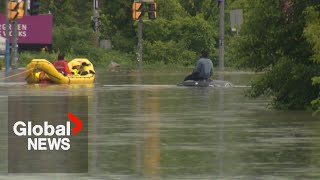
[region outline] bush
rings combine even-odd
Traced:
[[[71,27],[65,26],[58,26],[54,28],[53,50],[65,52],[69,51],[71,47],[76,46],[80,43],[82,43],[79,45],[85,44],[89,44],[94,45],[94,35],[92,31],[88,29],[86,29],[76,26]]]
[[[265,95],[273,97],[272,106],[278,109],[304,109],[310,106],[310,102],[317,97],[318,92],[318,88],[312,85],[311,81],[312,77],[318,75],[318,66],[310,66],[303,64],[296,63],[286,58],[282,58],[272,69],[268,71],[262,76],[257,79],[252,85],[252,89],[249,90],[247,95],[254,98],[261,95]]]
[[[108,66],[111,62],[112,61],[116,62],[119,64],[123,67],[133,67],[134,63],[134,56],[131,54],[127,54],[112,50],[107,51],[103,49],[87,46],[83,45],[85,46],[79,46],[75,48],[73,48],[68,52],[65,55],[65,59],[69,61],[75,58],[86,58],[90,60],[95,66],[100,66],[104,67]],[[20,54],[19,62],[19,66],[25,67],[28,63],[30,63],[32,59],[45,59],[51,62],[57,59],[59,52],[55,53],[49,53],[43,52],[39,53],[35,52],[29,52],[25,51]]]
[[[168,64],[182,64],[186,66],[188,66],[192,64],[194,64],[197,59],[197,55],[195,52],[187,50],[184,44],[171,41],[168,42],[156,41],[153,43],[146,41],[144,44],[144,61],[148,63],[163,62],[161,63]]]
[[[19,66],[25,67],[27,64],[31,62],[31,60],[36,59],[45,59],[51,62],[55,60],[56,58],[57,60],[57,54],[53,53],[40,52],[42,53],[23,51],[25,52],[20,53],[19,58]]]

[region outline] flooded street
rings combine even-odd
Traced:
[[[320,146],[318,142],[320,138],[320,122],[310,112],[300,111],[290,111],[286,112],[273,110],[268,108],[269,100],[264,98],[250,99],[243,96],[248,84],[254,74],[237,72],[224,74],[225,80],[233,83],[236,87],[224,88],[207,88],[185,87],[176,86],[184,77],[186,73],[153,73],[147,72],[140,75],[136,73],[123,73],[98,71],[98,75],[94,85],[27,85],[23,80],[23,76],[14,77],[10,81],[2,79],[0,83],[1,144],[0,169],[0,179],[109,179],[133,180],[138,179],[158,180],[185,179],[218,179],[225,180],[278,179],[282,180],[303,179],[320,179]],[[89,174],[7,174],[7,136],[8,96],[62,96],[88,96],[89,111]]]

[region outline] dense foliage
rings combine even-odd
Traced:
[[[304,34],[310,44],[312,48],[313,53],[311,57],[309,58],[316,64],[320,64],[320,21],[319,23],[320,15],[319,11],[320,9],[320,3],[316,4],[318,5],[308,7],[305,12],[306,17],[307,21],[306,26],[304,30]],[[320,103],[320,97],[316,97],[318,98],[312,101],[312,103],[313,107],[319,111]],[[319,87],[320,83],[320,77],[318,76],[312,78],[313,84],[314,86]]]
[[[320,2],[309,0],[304,1],[292,0],[271,0],[267,1],[261,0],[250,0],[250,6],[247,0],[240,1],[245,4],[246,11],[245,16],[246,21],[243,25],[239,36],[234,38],[229,45],[231,53],[233,57],[234,63],[240,67],[251,68],[257,71],[267,71],[264,75],[253,82],[252,88],[249,92],[250,97],[257,97],[261,95],[268,95],[273,97],[273,103],[274,107],[282,109],[303,109],[309,107],[312,100],[316,98],[320,89],[312,84],[312,78],[319,75],[319,65],[315,64],[319,59],[319,21],[318,23],[319,16],[316,9],[319,9]],[[314,84],[318,82],[316,78]]]
[[[91,19],[93,15],[93,1],[61,0],[39,0],[41,13],[52,13],[54,18],[54,37],[52,49],[54,53],[63,52],[72,56],[84,56],[90,58],[96,63],[107,64],[111,61],[117,60],[121,64],[129,64],[126,57],[130,57],[132,65],[136,61],[137,42],[137,22],[132,20],[132,6],[133,0],[120,0],[114,1],[104,0],[100,0],[100,8],[99,12],[101,21],[101,25],[99,34],[93,32],[91,25]],[[187,65],[193,64],[197,58],[201,49],[206,48],[211,49],[211,55],[215,61],[216,52],[215,47],[217,37],[218,21],[218,3],[213,0],[199,0],[195,1],[173,0],[157,0],[158,6],[157,20],[144,22],[143,28],[144,48],[144,63],[155,63]],[[105,50],[97,48],[101,39],[107,39],[112,41],[112,50]],[[110,54],[114,55],[110,60]]]

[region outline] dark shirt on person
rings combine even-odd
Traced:
[[[198,73],[198,77],[201,79],[207,79],[211,77],[213,73],[213,64],[211,60],[207,58],[201,58],[197,61],[195,70],[193,71]]]

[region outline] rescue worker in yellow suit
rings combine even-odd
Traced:
[[[72,64],[71,71],[74,76],[83,76],[89,74],[95,74],[95,73],[92,67],[92,64],[84,62],[81,63],[80,61],[73,61]]]
[[[45,72],[41,71],[40,72],[36,72],[35,75],[39,80],[39,84],[40,83],[44,84],[49,83],[48,78],[48,77]]]
[[[80,76],[81,74],[81,72],[82,66],[80,62],[74,62],[71,72],[74,76]]]

